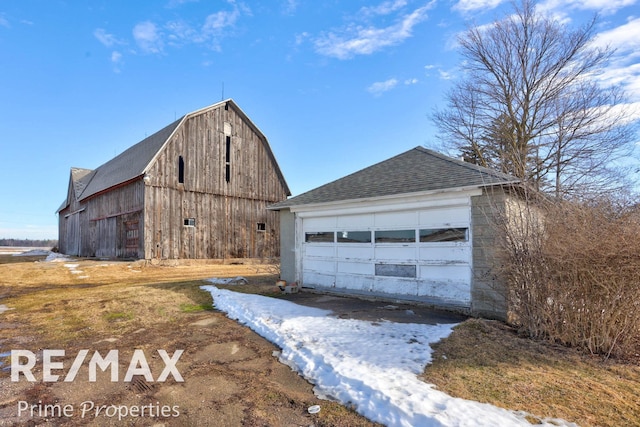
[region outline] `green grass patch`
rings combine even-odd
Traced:
[[[180,304],[180,310],[184,313],[192,313],[206,311],[212,311],[213,309],[213,305],[209,303],[200,304],[182,303],[184,304]]]
[[[118,321],[122,321],[131,320],[135,317],[132,313],[128,312],[111,312],[109,313],[105,313],[103,316],[104,320],[111,322]]]

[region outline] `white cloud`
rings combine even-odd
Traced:
[[[627,23],[612,29],[599,33],[593,42],[596,47],[609,47],[615,50],[610,62],[609,66],[599,78],[604,82],[610,84],[617,84],[621,85],[632,100],[636,101],[640,101],[640,18],[631,18]]]
[[[123,61],[123,57],[121,53],[117,51],[113,51],[111,55],[111,61],[113,65],[114,69],[114,72],[119,73],[121,72],[121,69],[124,62]]]
[[[0,26],[7,28],[10,28],[10,24],[9,22],[4,16],[0,15]]]
[[[289,15],[293,14],[296,10],[298,5],[298,1],[296,0],[284,0],[283,11],[284,14]]]
[[[403,16],[393,25],[381,28],[371,26],[350,25],[337,33],[331,32],[322,36],[315,40],[316,51],[320,54],[341,59],[348,59],[356,55],[369,55],[386,47],[399,44],[412,35],[412,31],[414,26],[427,19],[427,11],[431,8],[433,3],[430,3],[408,14]]]
[[[411,85],[416,84],[418,83],[418,79],[414,78],[410,78],[412,79],[406,79],[404,82],[405,85]]]
[[[230,10],[222,10],[211,14],[198,24],[194,24],[182,19],[171,20],[163,24],[150,21],[149,20],[137,23],[132,30],[132,35],[139,53],[154,54],[164,53],[166,45],[175,48],[190,44],[208,44],[212,49],[220,51],[220,40],[229,36],[241,16],[251,15],[251,10],[244,3],[233,0],[226,0],[231,6]],[[104,28],[97,28],[93,34],[105,47],[110,48],[119,45],[127,45],[127,42],[109,33]],[[122,53],[114,50],[111,54],[111,59],[118,69],[122,61]],[[167,7],[176,7],[189,2],[199,0],[176,0],[168,3]]]
[[[374,83],[367,88],[367,91],[371,93],[375,96],[380,96],[381,94],[390,90],[397,86],[399,80],[392,78],[382,82],[378,82]]]
[[[235,9],[232,11],[220,11],[213,14],[208,15],[202,28],[203,34],[219,34],[223,30],[228,27],[234,26],[239,16],[239,9]]]
[[[622,8],[635,4],[638,0],[547,0],[538,4],[538,10],[554,12],[562,16],[571,16],[567,11],[572,9],[585,10],[592,10],[602,14],[611,14]]]
[[[453,74],[450,72],[445,70],[439,69],[438,71],[439,75],[442,80],[450,80],[453,78]]]
[[[104,46],[109,47],[118,44],[123,44],[125,43],[119,40],[112,34],[107,33],[103,28],[99,28],[94,31],[94,35]]]
[[[473,12],[473,11],[482,10],[484,11],[493,9],[500,5],[504,0],[461,0],[453,6],[453,9],[464,13]]]
[[[305,42],[304,41],[310,37],[310,34],[307,32],[303,32],[299,34],[296,34],[295,37],[295,45],[298,46]]]
[[[360,10],[362,14],[369,15],[387,15],[407,5],[407,0],[394,0],[392,1],[386,1],[376,6],[364,7]]]
[[[186,22],[181,20],[176,21],[171,21],[166,24],[164,28],[168,33],[167,39],[172,45],[177,46],[191,42],[199,42],[203,40],[199,33]]]
[[[167,3],[167,8],[176,8],[182,5],[188,3],[197,2],[200,0],[170,0],[168,4]]]
[[[162,36],[157,27],[152,21],[146,21],[137,24],[133,29],[133,36],[137,44],[144,53],[161,53],[163,49],[163,45]]]
[[[640,18],[633,18],[628,20],[628,22],[615,28],[599,33],[594,42],[597,45],[603,47],[609,44],[612,48],[619,49],[623,49],[629,53],[635,53],[640,56],[640,51],[637,50],[640,48]]]

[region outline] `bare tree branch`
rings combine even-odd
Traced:
[[[509,173],[541,189],[562,197],[582,190],[590,185],[593,189],[611,187],[620,177],[610,171],[611,162],[631,153],[633,132],[628,119],[630,112],[622,108],[624,99],[618,87],[601,87],[595,78],[607,64],[612,51],[592,47],[597,16],[580,28],[573,30],[536,10],[535,1],[523,0],[513,4],[513,13],[487,26],[470,28],[458,39],[465,75],[449,92],[445,109],[434,112],[433,119],[440,132],[439,136],[469,161]]]

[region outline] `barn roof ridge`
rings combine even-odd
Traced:
[[[235,102],[232,98],[228,98],[184,115],[158,131],[131,146],[116,156],[94,169],[71,167],[71,178],[73,182],[76,200],[83,200],[118,185],[135,179],[145,174],[170,140],[174,132],[179,128],[182,123],[188,119],[224,105],[230,105],[252,128],[260,137],[267,151],[268,155],[274,164],[278,176],[285,188],[288,195],[291,193],[265,135]],[[62,210],[69,204],[67,199],[58,211]]]
[[[451,190],[460,188],[481,187],[510,184],[520,182],[517,178],[494,170],[455,159],[421,146],[417,146],[409,150],[384,160],[281,202],[271,205],[269,209],[276,210],[289,207],[355,200],[439,190]]]

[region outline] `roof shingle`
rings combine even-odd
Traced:
[[[452,189],[467,187],[481,187],[520,182],[515,177],[486,168],[451,158],[431,150],[418,146],[406,152],[294,197],[270,206],[269,209],[276,210],[287,207],[371,198],[429,191]]]

